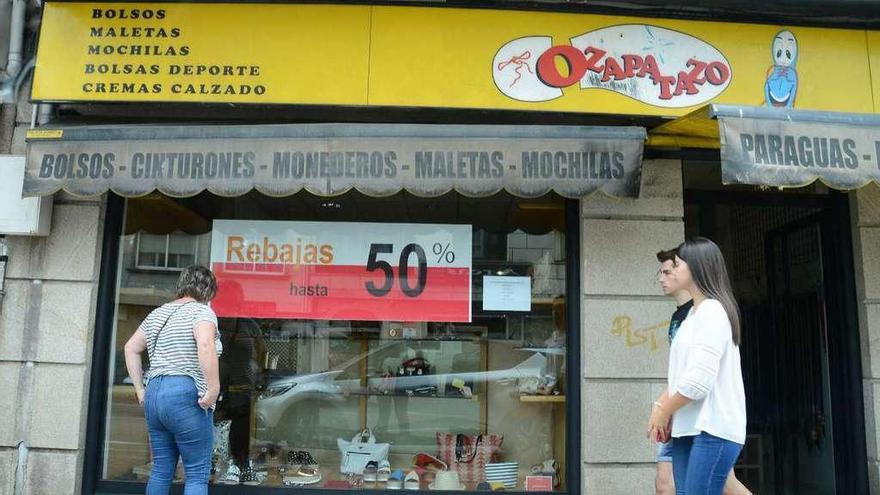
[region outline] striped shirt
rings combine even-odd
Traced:
[[[208,306],[197,302],[167,303],[153,310],[141,324],[138,330],[143,332],[146,340],[150,367],[146,375],[147,380],[153,377],[174,375],[191,377],[195,381],[200,397],[206,393],[207,387],[203,371],[198,359],[197,345],[194,333],[195,324],[204,320],[214,324],[216,329],[218,324],[216,315]],[[223,352],[218,330],[215,334],[215,343],[218,356]]]

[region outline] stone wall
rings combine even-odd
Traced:
[[[867,443],[868,469],[871,494],[880,494],[880,187],[876,184],[871,184],[852,194],[852,207],[854,262],[856,273],[856,290],[859,314],[859,322],[862,345],[862,357],[864,381],[864,393]]]
[[[83,200],[60,194],[55,197],[50,235],[46,237],[6,237],[10,258],[7,266],[6,295],[0,304],[0,386],[6,395],[0,416],[0,494],[13,494],[19,457],[18,445],[22,442],[28,447],[23,493],[28,495],[49,494],[78,494],[81,486],[87,403],[104,209],[103,199]],[[19,106],[5,106],[4,115],[15,112],[15,118],[6,118],[0,136],[12,136],[11,141],[0,142],[0,154],[24,154],[24,134],[31,117],[31,109],[23,97]]]
[[[681,166],[678,160],[649,160],[644,162],[640,197],[636,199],[611,198],[598,193],[581,201],[582,312],[582,423],[583,493],[622,494],[653,493],[656,447],[645,438],[645,429],[652,404],[665,385],[668,348],[666,329],[675,305],[672,300],[662,295],[657,280],[658,265],[655,255],[658,250],[678,246],[684,236]]]

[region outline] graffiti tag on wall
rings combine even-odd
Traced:
[[[631,316],[622,315],[614,317],[612,324],[611,334],[623,338],[625,345],[629,348],[641,346],[647,346],[650,352],[656,352],[659,348],[657,333],[658,330],[664,330],[668,329],[670,321],[668,320],[647,327],[634,329],[632,324],[632,320]]]

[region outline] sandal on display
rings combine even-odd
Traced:
[[[403,470],[398,469],[392,473],[387,481],[387,489],[395,490],[399,490],[403,488],[405,474]]]
[[[447,470],[448,468],[447,464],[432,455],[423,452],[415,455],[413,459],[413,465],[425,471],[440,471]]]
[[[409,472],[406,476],[404,480],[404,489],[409,490],[420,490],[420,478],[418,473],[414,470]]]
[[[297,465],[313,465],[318,464],[308,451],[298,450],[295,451],[289,451],[287,454],[287,464],[292,466]]]
[[[241,481],[243,484],[251,486],[260,485],[262,481],[261,478],[251,465],[242,472],[241,477]]]
[[[354,488],[359,488],[364,486],[364,479],[363,474],[354,474],[348,473],[350,474],[346,474],[346,481]]]
[[[141,478],[148,478],[151,474],[153,463],[151,462],[146,463],[146,464],[133,467],[132,472],[136,477]]]
[[[241,471],[234,463],[230,463],[225,474],[219,481],[220,484],[226,484],[235,485],[239,484],[241,477]]]
[[[371,482],[373,483],[377,481],[378,473],[378,463],[374,461],[369,461],[366,465],[364,469],[363,474],[364,481],[369,483]]]
[[[282,482],[285,487],[295,486],[302,486],[316,484],[322,480],[322,476],[319,469],[315,467],[304,466],[296,471],[295,475],[291,476],[285,476]]]
[[[382,460],[378,465],[377,473],[377,477],[376,481],[381,482],[386,482],[390,479],[391,471],[390,463],[386,460]]]

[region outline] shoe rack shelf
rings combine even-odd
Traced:
[[[526,403],[566,403],[566,396],[562,395],[520,395],[520,401]]]
[[[345,395],[351,396],[378,397],[404,397],[416,399],[420,398],[429,399],[444,399],[461,400],[480,401],[480,394],[475,394],[471,397],[458,396],[452,395],[417,395],[378,393],[368,392],[351,392]]]

